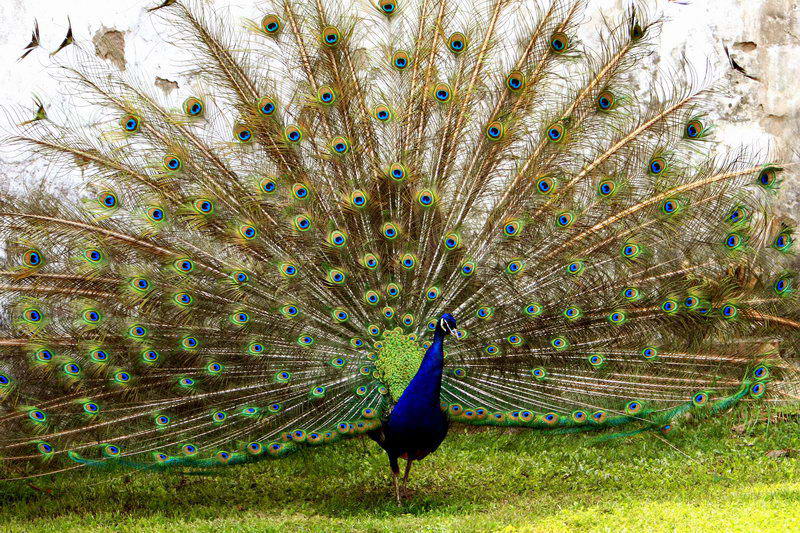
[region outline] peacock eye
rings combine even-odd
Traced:
[[[262,18],[261,27],[267,35],[274,35],[279,32],[282,26],[282,21],[277,15],[273,14],[269,14]]]

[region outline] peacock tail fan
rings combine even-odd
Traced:
[[[668,428],[679,414],[714,415],[742,402],[788,400],[796,374],[800,332],[796,273],[790,267],[796,237],[792,225],[769,214],[775,191],[795,165],[742,150],[719,156],[706,110],[714,92],[697,76],[669,72],[635,92],[630,77],[643,67],[656,41],[660,22],[638,7],[605,28],[601,47],[587,50],[578,40],[584,2],[491,0],[466,7],[435,0],[383,0],[371,6],[322,1],[264,3],[243,26],[200,4],[182,0],[153,13],[188,53],[199,91],[166,101],[135,80],[83,59],[63,68],[76,101],[104,109],[104,124],[87,127],[53,118],[25,124],[8,142],[55,166],[77,167],[85,178],[87,190],[78,201],[54,193],[0,196],[0,232],[7,251],[0,278],[4,307],[0,344],[0,452],[5,477],[26,477],[83,466],[204,467],[252,461],[364,434],[376,428],[418,368],[437,318],[447,310],[459,319],[459,340],[447,345],[441,402],[452,420],[468,424],[523,427],[561,433],[608,428],[621,433]]]

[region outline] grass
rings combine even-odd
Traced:
[[[304,451],[283,459],[223,470],[216,476],[116,472],[72,473],[36,480],[34,488],[24,483],[0,483],[0,529],[5,532],[126,531],[211,531],[215,532],[280,531],[786,531],[800,530],[800,459],[793,453],[783,457],[769,457],[766,452],[779,449],[800,450],[800,424],[797,420],[748,426],[745,432],[731,430],[743,421],[734,416],[680,428],[669,434],[669,444],[650,433],[593,445],[593,435],[544,436],[527,432],[475,431],[456,426],[439,451],[414,467],[405,506],[399,509],[393,499],[385,455],[371,442],[359,440],[325,448]]]

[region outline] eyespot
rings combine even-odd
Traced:
[[[293,277],[297,275],[299,269],[294,264],[285,262],[280,264],[279,269],[282,276],[289,277]]]
[[[140,128],[141,122],[140,118],[138,116],[129,114],[122,117],[120,121],[120,124],[126,133],[134,133],[138,132]]]
[[[39,442],[36,447],[38,452],[44,455],[51,455],[54,451],[54,447],[50,443],[44,442]]]
[[[610,197],[614,195],[616,191],[616,183],[612,180],[602,180],[598,186],[598,192],[601,197]]]
[[[561,32],[556,32],[551,36],[550,43],[551,50],[557,53],[562,53],[568,49],[569,45],[569,37],[565,33]]]
[[[583,272],[585,268],[585,265],[583,261],[575,261],[569,264],[568,264],[566,268],[566,272],[571,275],[577,275]]]
[[[331,283],[337,285],[344,283],[346,279],[346,275],[340,270],[336,269],[330,269],[327,274],[327,280]]]
[[[147,211],[147,215],[148,219],[152,221],[157,223],[163,221],[165,217],[163,209],[159,207],[150,207]]]
[[[372,116],[379,121],[384,123],[389,121],[392,119],[393,115],[390,108],[384,105],[379,105],[374,108],[372,112]]]
[[[113,192],[109,191],[102,191],[98,196],[98,200],[101,206],[109,209],[113,208],[118,207],[118,198]]]
[[[397,237],[399,233],[397,226],[394,223],[388,222],[383,224],[381,232],[384,237],[388,239],[393,239]]]
[[[338,248],[346,245],[347,239],[347,234],[339,230],[335,230],[329,233],[327,242],[333,246]]]
[[[642,252],[641,248],[638,244],[632,243],[625,243],[620,250],[620,254],[627,259],[631,260],[635,259],[640,256]]]
[[[665,170],[667,165],[665,160],[661,157],[656,157],[651,159],[648,165],[648,172],[652,175],[659,175]]]
[[[415,321],[413,314],[408,313],[403,315],[401,319],[402,323],[407,327],[409,327],[413,325]]]
[[[544,380],[547,376],[545,369],[541,367],[538,367],[531,370],[531,373],[534,378],[538,380]]]
[[[777,294],[782,295],[787,295],[793,291],[792,284],[792,278],[788,276],[784,276],[775,281],[773,285],[773,289]]]
[[[259,113],[265,116],[269,116],[273,115],[276,109],[276,104],[274,99],[268,95],[264,97],[260,98],[257,104]]]
[[[763,380],[768,378],[770,373],[768,367],[764,365],[758,365],[753,371],[753,377],[758,380]]]
[[[191,336],[187,336],[182,338],[180,343],[182,348],[187,350],[191,350],[195,349],[199,347],[199,341],[195,337]]]
[[[287,142],[295,144],[302,140],[302,132],[298,126],[294,125],[289,125],[284,128],[284,137]]]
[[[733,319],[738,315],[738,311],[737,307],[731,304],[727,304],[722,307],[721,313],[724,319]]]
[[[782,232],[777,235],[773,243],[773,247],[778,250],[782,252],[788,251],[791,247],[793,242],[790,232]]]
[[[253,139],[253,134],[252,130],[248,127],[244,125],[237,125],[234,129],[234,136],[236,140],[242,143],[250,143]]]
[[[673,313],[677,312],[678,308],[677,303],[673,300],[665,300],[661,305],[661,310],[669,314],[673,314]]]
[[[367,197],[365,193],[361,190],[355,190],[350,194],[349,201],[351,206],[359,209],[363,207],[367,204]]]
[[[392,15],[395,11],[397,7],[395,2],[392,0],[384,0],[379,2],[379,8],[382,13],[388,16]]]
[[[310,229],[312,224],[310,218],[305,215],[298,215],[293,218],[293,225],[295,229],[299,231],[304,232]]]
[[[244,311],[240,311],[230,315],[230,320],[233,324],[238,325],[243,325],[249,322],[250,318],[249,314]]]
[[[150,364],[156,362],[160,358],[160,354],[156,351],[152,350],[147,350],[142,353],[142,360],[146,363]]]
[[[329,146],[331,150],[334,154],[341,155],[347,154],[350,150],[350,145],[349,141],[345,137],[337,136],[332,139]]]
[[[43,362],[48,362],[52,360],[54,354],[50,350],[46,349],[41,349],[37,351],[35,356],[38,361]]]
[[[420,205],[424,207],[428,207],[434,204],[436,198],[432,191],[426,189],[422,189],[424,190],[419,191],[417,195],[417,200]]]
[[[725,246],[730,249],[736,250],[743,247],[743,239],[741,235],[737,233],[731,233],[726,236],[725,241]]]
[[[566,338],[562,337],[557,337],[552,339],[550,343],[552,347],[558,350],[563,350],[567,348],[569,344]]]
[[[208,365],[207,366],[206,368],[209,373],[213,375],[220,374],[223,370],[223,366],[219,363],[217,362],[213,362]]]
[[[642,356],[646,359],[652,359],[656,358],[658,354],[658,350],[654,347],[650,346],[647,346],[641,350],[641,352]]]
[[[476,316],[481,319],[486,319],[491,318],[494,312],[494,308],[484,306],[479,308],[476,312]]]
[[[441,103],[448,102],[451,98],[452,95],[450,86],[445,83],[438,83],[433,90],[433,95],[436,100]]]
[[[379,303],[380,299],[379,295],[375,290],[369,290],[365,292],[364,298],[367,303],[371,305],[375,305]]]
[[[568,319],[573,320],[581,317],[582,313],[581,309],[575,306],[570,306],[563,311],[563,316]]]
[[[626,404],[625,410],[627,414],[634,414],[638,413],[642,410],[643,406],[641,402],[635,401],[631,401]]]
[[[499,349],[496,345],[492,344],[485,346],[484,350],[487,354],[491,355],[495,355],[499,353]]]
[[[566,228],[572,225],[574,219],[574,215],[570,212],[564,212],[556,215],[556,225],[560,228]]]
[[[614,108],[615,102],[615,97],[613,93],[607,90],[600,92],[597,98],[597,108],[601,111],[608,111]]]
[[[274,377],[276,381],[280,383],[284,383],[288,382],[291,378],[291,373],[288,373],[290,372],[283,370],[285,371],[280,371],[275,374]]]
[[[128,330],[129,336],[136,338],[140,338],[147,335],[147,330],[144,326],[138,325],[132,325]]]
[[[108,359],[108,354],[105,350],[97,349],[91,351],[90,355],[91,359],[95,362],[102,363],[106,362]]]
[[[392,67],[400,71],[401,71],[408,67],[410,63],[410,59],[408,53],[402,50],[398,50],[392,55],[391,62]]]
[[[199,198],[192,203],[193,207],[195,211],[201,214],[206,215],[214,213],[214,205],[212,201],[208,199],[203,198]]]
[[[40,323],[43,319],[44,315],[39,309],[33,308],[28,308],[23,311],[22,316],[25,321],[31,323]]]
[[[561,123],[557,123],[550,126],[547,131],[547,136],[549,141],[554,142],[560,142],[563,138],[565,131],[564,125]]]
[[[460,268],[460,272],[462,276],[468,277],[474,274],[475,270],[476,270],[477,266],[475,262],[470,260],[468,260],[461,264]]]
[[[453,250],[459,247],[461,242],[460,237],[457,233],[449,233],[443,237],[443,244],[447,250]]]
[[[533,302],[529,303],[524,307],[523,312],[530,317],[535,317],[540,316],[543,312],[543,306],[538,303]]]
[[[505,269],[506,273],[514,275],[523,272],[525,268],[526,264],[524,260],[520,259],[515,259],[508,262]]]
[[[582,423],[586,421],[587,419],[587,414],[583,411],[578,410],[573,412],[572,411],[571,417],[575,423]]]
[[[523,225],[521,221],[517,220],[511,220],[504,225],[503,230],[504,235],[510,237],[517,236],[522,229]]]
[[[400,286],[395,283],[389,283],[386,287],[385,289],[387,294],[389,298],[393,298],[398,296],[400,293]]]
[[[782,169],[774,167],[768,167],[763,169],[762,169],[757,178],[757,183],[762,187],[766,189],[774,189],[777,184],[777,172]]]
[[[323,386],[318,386],[316,387],[312,387],[310,394],[312,398],[320,398],[324,397],[326,392],[326,388]]]
[[[541,194],[548,194],[552,193],[555,188],[555,181],[553,178],[546,176],[538,179],[536,183],[537,192]]]
[[[190,259],[186,258],[182,258],[177,260],[173,262],[173,267],[178,271],[184,273],[188,273],[192,271],[194,267],[193,263]]]
[[[102,318],[101,314],[97,311],[93,309],[87,309],[82,312],[82,318],[84,322],[90,324],[94,324],[100,322]]]
[[[83,256],[85,259],[91,263],[99,263],[103,259],[103,255],[99,250],[95,249],[89,249],[84,251]]]
[[[251,240],[255,238],[257,234],[256,228],[251,225],[246,224],[239,227],[238,230],[240,236],[247,240]]]
[[[622,290],[622,297],[627,300],[632,301],[638,299],[640,293],[638,289],[631,287],[627,287]]]
[[[262,18],[261,27],[267,35],[275,35],[281,30],[282,26],[282,21],[277,15],[273,14],[268,14]]]
[[[614,311],[609,314],[607,318],[610,323],[614,325],[620,325],[626,322],[627,318],[626,314],[622,311]]]
[[[185,388],[190,388],[194,386],[195,384],[195,380],[191,378],[187,377],[182,377],[184,378],[179,378],[178,383],[180,387]]]
[[[591,417],[591,421],[598,424],[602,423],[606,420],[607,416],[607,412],[601,410],[593,413]]]
[[[559,415],[555,413],[547,413],[542,417],[543,421],[549,425],[554,425],[558,424],[559,420]]]
[[[661,205],[661,212],[666,215],[673,215],[678,210],[679,204],[679,200],[672,198],[670,198],[663,201]]]
[[[427,300],[431,301],[436,299],[440,296],[441,292],[439,288],[437,287],[431,287],[425,292],[425,296]]]
[[[42,423],[46,421],[46,415],[42,410],[35,409],[28,412],[29,418],[35,422]]]
[[[467,42],[466,38],[461,32],[456,32],[451,34],[447,41],[447,45],[449,50],[455,54],[459,54],[466,49]]]
[[[695,406],[699,406],[703,405],[707,403],[709,399],[708,393],[704,392],[699,392],[692,396],[692,401]]]
[[[505,82],[508,89],[514,92],[521,90],[525,85],[525,78],[521,71],[512,71],[507,75]]]
[[[251,343],[248,347],[248,352],[251,354],[255,354],[255,355],[263,353],[264,349],[264,346],[260,343]]]
[[[333,47],[339,44],[341,38],[339,30],[333,26],[328,26],[322,30],[322,43],[327,46]]]
[[[183,106],[184,113],[189,116],[198,118],[203,116],[205,111],[205,107],[203,101],[195,97],[189,97],[184,101]]]
[[[376,269],[379,265],[379,259],[377,255],[370,253],[366,253],[361,258],[361,265],[368,269],[372,270]]]
[[[212,414],[212,421],[216,423],[220,423],[225,421],[227,417],[227,413],[226,413],[222,411],[218,411]],[[224,453],[226,452],[222,452],[220,453]]]
[[[504,127],[502,123],[498,121],[491,122],[486,128],[485,131],[486,136],[491,140],[500,140],[504,135]]]
[[[130,381],[131,377],[131,375],[127,372],[123,371],[119,371],[114,374],[114,381],[118,383],[126,383]]]
[[[238,283],[245,283],[249,281],[249,276],[246,272],[242,271],[236,271],[232,273],[232,279]]]
[[[694,140],[698,139],[702,136],[704,129],[703,123],[698,120],[692,120],[686,124],[684,131],[685,138]]]
[[[762,382],[758,382],[751,386],[749,390],[751,397],[755,398],[759,398],[763,396],[766,391],[766,384]]]
[[[63,365],[62,369],[64,373],[70,376],[77,376],[80,374],[81,370],[80,366],[75,363],[68,363]]]
[[[294,317],[298,315],[300,311],[296,305],[288,304],[281,307],[281,314],[286,317]]]
[[[34,249],[29,249],[22,254],[22,262],[24,266],[32,268],[36,268],[41,266],[44,262],[42,254],[38,250]]]
[[[416,264],[416,257],[410,253],[406,253],[401,256],[400,261],[401,266],[405,269],[409,270],[414,268]]]

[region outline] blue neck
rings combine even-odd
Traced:
[[[443,344],[445,333],[437,328],[435,332],[433,342],[426,352],[419,369],[401,396],[395,408],[408,409],[427,409],[432,408],[439,411],[441,385],[443,370]]]

